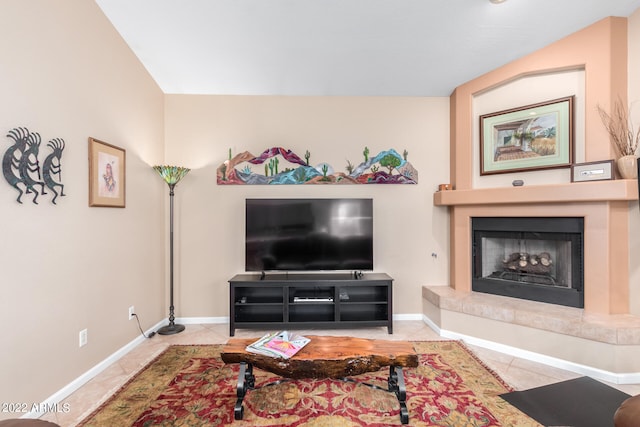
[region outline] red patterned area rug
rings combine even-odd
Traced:
[[[95,426],[198,426],[286,426],[323,427],[390,426],[401,425],[398,401],[393,393],[356,383],[337,380],[294,380],[264,387],[280,378],[255,368],[256,390],[250,390],[244,400],[244,420],[234,420],[233,410],[236,400],[238,365],[225,365],[220,358],[221,345],[198,345],[193,346],[171,346],[137,374],[105,403],[79,425],[84,427]],[[486,367],[462,343],[455,341],[414,342],[420,361],[419,368],[404,369],[410,426],[489,427],[497,426],[540,427],[538,423],[497,396],[513,390]],[[387,388],[387,369],[354,377],[357,381]]]

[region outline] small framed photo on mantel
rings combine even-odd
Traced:
[[[89,138],[89,207],[116,207],[125,208],[126,160],[126,153],[124,149],[115,146],[93,138]]]
[[[612,180],[614,177],[614,160],[605,160],[607,161],[602,161],[582,163],[572,165],[571,170],[571,182],[585,182],[589,181]]]

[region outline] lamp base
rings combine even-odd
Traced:
[[[171,335],[179,333],[185,330],[185,326],[179,324],[171,323],[168,325],[164,326],[159,329],[158,329],[157,333],[161,335]]]

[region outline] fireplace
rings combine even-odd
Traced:
[[[583,252],[584,218],[580,217],[473,217],[472,222],[472,290],[480,292],[580,308],[584,308]]]

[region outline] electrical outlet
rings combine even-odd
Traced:
[[[130,306],[128,310],[128,319],[130,320],[134,318],[135,309],[134,306]]]
[[[84,329],[79,332],[79,347],[82,347],[86,345],[87,343],[88,337],[88,333],[87,329]]]

